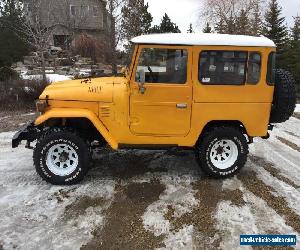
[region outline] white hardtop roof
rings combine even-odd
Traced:
[[[140,44],[156,44],[179,45],[197,45],[220,46],[224,45],[227,46],[238,46],[261,47],[276,47],[275,43],[271,40],[263,36],[259,37],[239,35],[216,34],[212,33],[187,34],[179,33],[171,33],[169,34],[158,34],[144,35],[136,37],[131,40],[133,43]]]

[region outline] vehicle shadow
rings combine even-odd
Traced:
[[[165,175],[177,177],[190,175],[197,179],[203,177],[204,175],[197,163],[193,151],[189,150],[174,149],[168,150],[127,150],[113,151],[107,148],[93,152],[93,165],[89,173],[88,178],[107,178],[125,181],[134,178],[145,177],[151,174],[153,178]]]

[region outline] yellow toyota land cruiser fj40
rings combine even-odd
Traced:
[[[296,101],[295,81],[287,71],[275,69],[275,58],[276,46],[272,41],[264,37],[256,37],[210,34],[156,34],[137,37],[131,40],[135,47],[130,68],[125,77],[109,77],[67,81],[52,84],[46,88],[37,102],[37,109],[41,115],[32,123],[21,129],[13,138],[12,146],[17,148],[22,140],[27,140],[27,147],[36,140],[33,157],[37,173],[44,179],[53,184],[75,184],[82,180],[89,169],[92,149],[95,145],[99,147],[109,144],[113,150],[130,148],[143,149],[160,149],[170,147],[181,147],[194,149],[201,168],[209,175],[216,177],[227,177],[236,174],[245,164],[248,152],[248,144],[252,143],[254,137],[268,138],[273,123],[279,123],[288,120],[293,113]]]

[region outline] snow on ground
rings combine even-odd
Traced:
[[[296,112],[300,113],[300,104],[297,104],[296,107],[295,112]]]
[[[52,71],[54,70],[46,70],[46,77],[50,83],[64,81],[73,79],[74,77],[70,75],[64,75],[56,74]],[[22,71],[21,74],[21,78],[27,80],[42,79],[42,75],[29,75],[28,76],[27,71]],[[87,77],[91,75],[91,69],[81,69],[78,71],[78,75],[82,77]]]
[[[47,78],[50,83],[55,82],[63,81],[67,80],[71,80],[72,78],[72,76],[61,75],[57,74],[46,74],[46,76]],[[42,76],[40,75],[33,75],[21,74],[21,77],[26,80],[42,79]]]
[[[277,214],[275,210],[268,206],[264,200],[256,196],[245,188],[242,183],[236,178],[223,181],[223,190],[241,190],[243,193],[243,198],[246,204],[241,207],[233,205],[232,202],[224,201],[219,204],[216,216],[218,223],[219,230],[230,232],[226,234],[227,240],[222,241],[221,246],[225,249],[248,249],[246,248],[237,248],[236,243],[229,239],[235,239],[235,242],[239,240],[239,234],[267,234],[270,232],[276,232],[279,234],[296,234],[292,227],[287,226],[284,218]],[[298,233],[297,235],[298,242],[300,240]]]
[[[85,211],[78,211],[78,216],[74,217],[66,212],[67,206],[71,204],[81,197],[87,196],[92,198],[99,197],[109,201],[113,196],[115,182],[111,180],[90,182],[82,185],[64,188],[49,185],[42,181],[36,174],[33,167],[32,156],[32,151],[23,147],[16,149],[11,149],[11,140],[13,133],[0,133],[0,140],[0,233],[0,244],[3,244],[4,249],[12,249],[16,247],[18,249],[53,249],[52,246],[56,249],[79,249],[81,245],[92,238],[92,232],[95,227],[103,224],[104,215],[102,211],[105,207],[91,207]],[[72,213],[76,214],[72,209]]]
[[[217,181],[206,179],[198,167],[192,151],[140,151],[134,150],[114,152],[107,149],[100,151],[95,166],[81,185],[67,187],[51,186],[40,179],[34,171],[32,159],[32,151],[24,148],[10,149],[12,133],[0,133],[0,244],[6,249],[77,249],[91,241],[94,237],[102,237],[102,231],[114,225],[110,214],[119,214],[110,210],[118,197],[125,201],[131,197],[116,194],[133,184],[152,183],[160,183],[165,189],[159,194],[156,200],[147,203],[147,196],[151,197],[151,193],[145,193],[146,208],[140,213],[139,221],[146,232],[151,234],[154,240],[160,238],[161,244],[156,248],[163,249],[214,249],[219,246],[223,249],[239,249],[239,234],[262,234],[266,233],[297,234],[299,240],[300,204],[300,155],[295,146],[300,146],[300,120],[292,117],[287,123],[276,125],[269,140],[255,139],[255,143],[250,146],[250,157],[245,167],[238,176],[230,179]],[[124,222],[135,223],[131,215],[121,214]],[[258,182],[261,186],[257,193],[254,188]],[[294,145],[288,144],[278,138],[283,138]],[[141,205],[137,202],[131,209]],[[122,220],[119,227],[124,227]],[[279,200],[275,205],[273,199]],[[233,199],[241,194],[241,198]]]

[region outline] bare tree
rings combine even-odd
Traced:
[[[47,50],[50,42],[52,38],[52,31],[53,27],[45,24],[51,20],[50,5],[50,1],[44,2],[41,0],[35,0],[34,4],[29,5],[24,7],[24,13],[23,22],[17,27],[13,27],[17,32],[18,34],[22,34],[21,37],[27,43],[35,49],[39,57],[41,63],[42,71],[42,75],[43,81],[45,84],[46,80],[45,63],[45,53]],[[42,6],[45,8],[41,8],[41,4],[47,4]]]
[[[232,26],[234,20],[239,20],[242,12],[245,19],[252,20],[254,19],[254,15],[256,15],[256,22],[259,17],[257,15],[262,13],[257,10],[262,6],[263,0],[205,0],[203,10],[200,15],[205,17],[205,22],[209,21],[211,23],[218,26],[221,23],[226,26]],[[229,29],[231,28],[233,27],[229,27]]]
[[[109,52],[109,56],[111,61],[112,69],[112,73],[115,74],[117,73],[117,68],[116,57],[118,44],[120,43],[121,37],[121,24],[120,26],[122,16],[121,12],[122,6],[123,6],[125,1],[121,0],[108,0],[107,4],[108,14],[108,27],[109,25],[108,31],[107,31],[110,42],[108,45]]]

